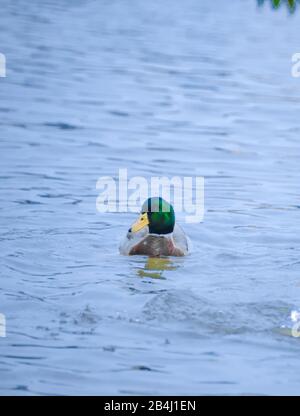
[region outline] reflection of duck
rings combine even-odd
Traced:
[[[151,257],[168,256],[183,256],[187,254],[189,250],[187,237],[184,232],[175,222],[175,216],[173,206],[160,197],[153,197],[146,200],[142,206],[141,213],[138,219],[129,230],[126,237],[120,246],[120,253],[126,255],[147,255]]]
[[[155,278],[159,279],[159,278],[163,279],[162,275],[164,270],[175,270],[179,267],[177,266],[176,266],[167,258],[149,257],[143,269],[138,269],[137,274],[141,277],[148,277]]]

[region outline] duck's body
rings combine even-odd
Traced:
[[[151,198],[143,204],[142,213],[139,219],[129,230],[124,240],[119,247],[121,254],[128,255],[146,255],[151,257],[170,256],[183,256],[188,254],[189,248],[188,240],[182,228],[175,224],[175,217],[173,207],[161,198]],[[169,211],[165,211],[161,208],[169,208]]]

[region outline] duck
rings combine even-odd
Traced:
[[[124,239],[119,246],[120,253],[124,255],[143,255],[151,257],[178,256],[186,256],[189,252],[190,248],[189,240],[182,228],[175,222],[175,214],[173,206],[161,197],[150,197],[143,203],[139,217],[130,227]]]

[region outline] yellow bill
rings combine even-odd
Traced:
[[[140,215],[138,219],[131,227],[131,231],[133,232],[137,232],[139,231],[149,224],[149,222],[148,218],[147,213],[144,213]]]

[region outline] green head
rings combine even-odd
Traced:
[[[141,214],[138,220],[132,225],[131,230],[133,232],[139,231],[147,225],[148,225],[150,233],[161,234],[167,234],[173,232],[174,227],[175,223],[175,214],[172,205],[160,197],[153,197],[147,199],[144,203],[141,210]]]

